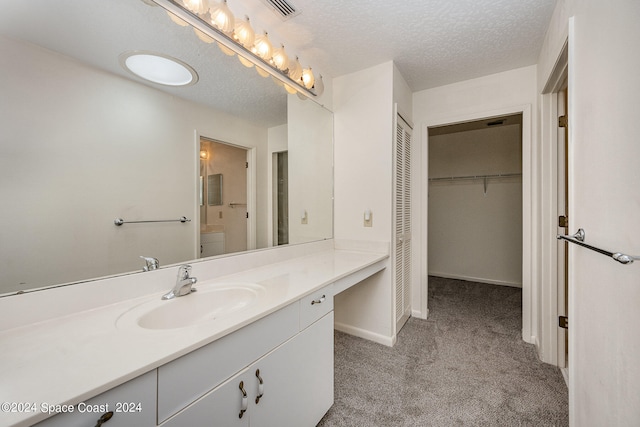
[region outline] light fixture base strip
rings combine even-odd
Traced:
[[[183,20],[193,27],[210,37],[235,53],[247,59],[256,65],[260,66],[272,76],[287,85],[292,85],[299,92],[313,99],[316,95],[315,93],[291,79],[281,71],[276,69],[270,64],[247,49],[237,43],[227,35],[214,27],[209,25],[194,13],[183,8],[172,0],[152,0],[154,3]]]

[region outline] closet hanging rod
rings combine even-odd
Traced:
[[[444,181],[467,180],[487,179],[498,178],[521,177],[523,173],[510,173],[508,174],[502,174],[480,175],[463,176],[441,177],[429,178],[428,181]]]
[[[573,235],[557,235],[557,240],[565,240],[571,243],[581,246],[599,253],[612,258],[622,264],[630,264],[634,262],[634,260],[640,260],[640,257],[627,255],[619,252],[612,252],[599,248],[589,245],[584,242],[586,235],[585,230],[581,228]]]
[[[120,226],[127,223],[148,223],[169,222],[182,222],[180,223],[190,222],[191,220],[183,216],[184,217],[178,218],[180,219],[160,220],[154,220],[132,221],[126,221],[122,218],[118,218],[113,221],[116,226]]]

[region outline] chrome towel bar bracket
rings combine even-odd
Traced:
[[[120,226],[127,223],[147,223],[168,222],[182,222],[180,223],[190,222],[191,220],[183,216],[184,217],[178,218],[180,219],[162,220],[156,220],[134,221],[126,221],[121,218],[114,219],[114,223],[116,226]]]
[[[565,240],[569,242],[586,248],[610,257],[616,261],[622,264],[631,264],[636,260],[640,260],[640,257],[627,255],[619,252],[612,252],[584,243],[586,236],[586,232],[581,227],[575,234],[571,235],[557,235],[557,240]]]

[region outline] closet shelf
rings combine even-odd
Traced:
[[[508,174],[502,174],[480,175],[462,176],[442,177],[438,177],[430,178],[427,180],[431,182],[434,181],[449,181],[466,180],[489,179],[501,178],[520,177],[522,176],[522,173],[510,173]]]
[[[521,177],[523,173],[510,173],[506,174],[500,174],[480,175],[464,176],[442,177],[436,177],[427,179],[429,182],[440,181],[451,181],[473,180],[477,180],[481,179],[484,180],[484,195],[488,194],[487,193],[487,181],[490,179],[508,178],[515,177]]]

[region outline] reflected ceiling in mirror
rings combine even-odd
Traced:
[[[221,52],[215,43],[202,42],[191,27],[176,25],[164,9],[152,3],[139,0],[111,0],[107,2],[95,0],[30,0],[3,2],[0,6],[0,30],[3,35],[32,43],[76,59],[92,66],[128,78],[132,77],[120,66],[118,57],[125,52],[139,50],[159,53],[179,59],[194,68],[201,78],[199,83],[190,87],[169,88],[139,80],[144,83],[177,96],[218,109],[268,127],[286,123],[286,93],[282,87],[264,78],[259,78],[255,68],[247,68],[235,57],[229,57]]]
[[[255,191],[250,204],[257,248],[272,246],[271,154],[288,149],[299,163],[289,174],[294,187],[289,209],[309,210],[309,226],[293,230],[296,243],[332,237],[332,113],[312,101],[302,101],[240,63],[237,58],[224,55],[215,45],[202,42],[191,28],[175,25],[164,10],[139,0],[82,1],[62,0],[34,0],[0,3],[0,55],[11,60],[0,68],[0,92],[6,102],[0,103],[0,197],[12,206],[0,213],[0,295],[142,270],[141,255],[159,258],[161,267],[198,259],[199,173],[199,136],[245,147],[256,158]],[[157,52],[177,58],[195,68],[200,78],[195,85],[176,88],[150,83],[131,75],[120,66],[118,56],[132,50]],[[185,216],[193,221],[183,223],[113,225],[116,217],[130,221],[177,218]]]

